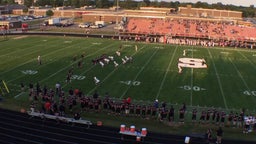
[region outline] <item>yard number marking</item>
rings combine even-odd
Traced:
[[[76,80],[82,80],[86,78],[85,76],[77,75],[73,75],[72,74],[71,79]]]
[[[242,93],[249,96],[253,95],[251,96],[256,96],[256,91],[249,91],[247,90]]]
[[[95,45],[101,45],[103,43],[97,42],[95,42],[91,44]]]
[[[120,81],[120,83],[128,85],[137,86],[141,84],[141,82],[139,81]]]
[[[164,49],[164,47],[159,46],[157,46],[153,48],[157,49]]]
[[[188,85],[186,85],[178,87],[181,88],[187,91],[193,90],[194,91],[198,91],[207,90],[205,88],[201,88],[198,86],[192,86],[192,87]]]
[[[30,70],[22,70],[21,72],[24,74],[29,75],[33,75],[38,73],[38,71]]]
[[[64,41],[64,43],[72,43],[72,41]]]

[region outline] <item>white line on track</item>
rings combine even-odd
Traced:
[[[208,47],[207,49],[209,54],[212,61],[212,62],[215,72],[219,86],[219,90],[220,89],[224,104],[226,109],[228,109],[227,102],[226,104],[226,99],[224,93],[222,85],[219,74],[218,73],[217,69],[213,60],[213,57]]]
[[[167,67],[163,78],[161,82],[161,84],[158,90],[158,92],[155,99],[158,99],[159,96],[164,84],[168,73],[171,65],[173,61],[174,57],[174,56],[176,53],[177,47],[179,46],[176,46],[171,58],[170,63],[169,61],[168,67]]]

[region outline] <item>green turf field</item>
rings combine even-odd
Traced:
[[[237,109],[244,108],[255,112],[256,94],[256,89],[255,85],[256,77],[255,73],[256,69],[256,51],[230,48],[205,48],[199,47],[157,44],[138,43],[101,39],[83,38],[61,37],[17,36],[0,41],[0,79],[4,80],[10,91],[7,95],[3,84],[1,84],[5,99],[12,100],[16,105],[28,102],[28,93],[20,91],[20,83],[23,82],[27,87],[30,82],[35,83],[39,82],[41,86],[54,87],[58,81],[66,91],[71,88],[79,88],[86,94],[93,94],[95,90],[102,96],[107,92],[113,97],[122,99],[129,96],[135,101],[150,103],[156,99],[172,104],[178,105],[186,102],[187,106],[208,107],[213,107],[227,109]],[[178,73],[178,59],[183,57],[190,58],[205,58],[208,68],[183,68],[182,74]],[[101,54],[112,55],[119,65],[116,69],[112,61],[103,67],[99,64],[93,65],[91,60],[103,55]],[[72,66],[74,67],[74,73],[72,77],[72,82],[68,84],[65,82],[67,73]],[[121,59],[125,56],[132,56],[133,59],[132,63],[126,63],[124,66]],[[82,68],[78,68],[77,64],[80,59],[81,54],[85,55]],[[119,57],[114,53],[118,50],[122,43],[121,56]],[[100,85],[95,85],[93,78],[95,75],[100,81]],[[37,60],[39,54],[42,59],[42,65],[38,65]],[[135,45],[138,45],[138,52],[135,51]],[[186,50],[186,56],[183,56],[183,50]],[[76,54],[77,60],[72,60]]]

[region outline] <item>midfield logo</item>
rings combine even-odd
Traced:
[[[183,67],[190,68],[207,68],[206,61],[204,59],[194,58],[179,58],[178,66],[179,72],[180,73],[182,73],[182,69]]]

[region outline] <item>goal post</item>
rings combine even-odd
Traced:
[[[1,80],[2,82],[0,86],[0,92],[4,95],[6,93],[10,93],[9,89],[5,81],[3,80]]]

